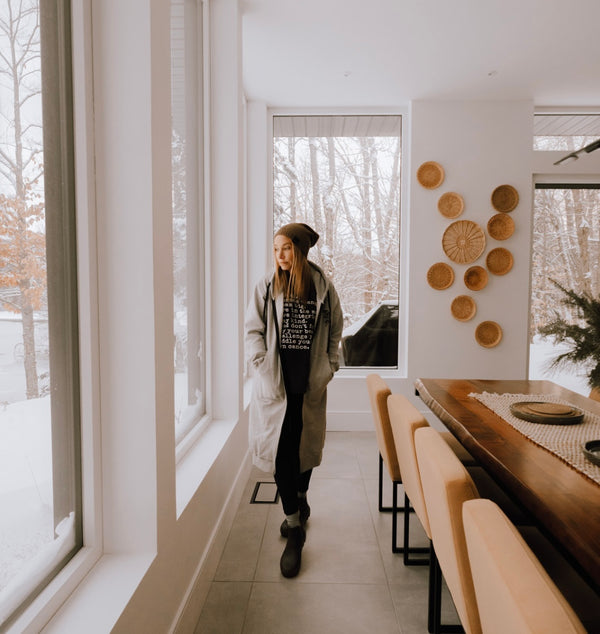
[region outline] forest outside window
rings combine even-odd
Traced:
[[[78,340],[71,77],[70,8],[67,0],[6,0],[0,4],[0,416],[0,630],[5,626],[32,600],[82,546]]]
[[[198,0],[171,0],[171,93],[172,115],[172,189],[174,344],[175,438],[179,455],[192,429],[198,429],[198,424],[205,412],[204,318],[202,308],[204,304],[203,229],[202,100],[202,3]]]
[[[290,222],[306,222],[321,235],[309,256],[332,280],[339,294],[344,314],[344,328],[341,344],[342,365],[349,367],[398,367],[399,240],[401,185],[401,117],[392,115],[330,116],[273,116],[273,173],[274,229]]]
[[[533,205],[529,358],[529,378],[534,379],[550,379],[587,396],[590,390],[587,380],[585,367],[566,366],[559,368],[549,368],[556,355],[566,351],[564,344],[556,343],[554,337],[542,337],[539,330],[559,316],[570,323],[578,323],[578,317],[573,308],[561,303],[564,295],[553,282],[580,295],[585,292],[595,297],[600,297],[600,184],[594,176],[577,178],[575,183],[567,173],[561,178],[562,164],[549,183],[541,178],[536,182]],[[533,150],[544,152],[569,152],[576,151],[600,138],[600,114],[591,112],[566,112],[562,113],[536,113],[534,117]]]
[[[539,332],[540,328],[549,323],[558,315],[571,323],[578,323],[578,316],[573,308],[565,306],[561,301],[565,295],[552,283],[557,281],[563,288],[574,291],[578,294],[587,293],[595,298],[600,297],[600,196],[600,184],[547,184],[539,183],[535,186],[531,277],[530,346],[530,378],[550,378],[576,391],[587,395],[590,391],[584,366],[577,372],[570,366],[554,373],[549,373],[549,362],[559,353],[564,351],[562,345],[554,342],[552,337],[542,337]]]

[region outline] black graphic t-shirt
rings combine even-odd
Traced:
[[[310,294],[310,298],[307,303],[294,299],[284,299],[282,329],[280,335],[280,354],[287,393],[299,394],[306,392],[308,380],[310,361],[310,350],[314,331],[316,312],[316,294],[313,286]]]

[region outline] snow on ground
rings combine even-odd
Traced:
[[[51,428],[50,430],[50,397],[0,405],[0,590],[6,586],[24,564],[36,555],[44,545],[53,540]]]
[[[585,372],[585,368],[570,366],[566,366],[558,370],[550,369],[549,365],[556,356],[566,350],[565,345],[555,345],[552,341],[552,339],[536,336],[530,348],[529,373],[529,378],[533,380],[549,380],[573,391],[586,396],[590,394],[590,389]]]

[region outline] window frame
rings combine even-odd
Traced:
[[[209,373],[206,336],[208,331],[206,307],[207,285],[207,251],[206,238],[209,234],[207,220],[208,199],[207,144],[207,103],[209,70],[208,63],[208,32],[209,18],[207,2],[195,0],[195,19],[193,23],[184,19],[184,36],[193,35],[192,41],[194,57],[193,80],[194,97],[192,105],[185,100],[184,107],[186,124],[193,121],[193,129],[194,155],[193,160],[187,160],[187,165],[192,165],[194,174],[194,206],[186,209],[186,219],[192,218],[191,227],[186,233],[186,273],[188,289],[194,289],[191,298],[188,294],[188,378],[190,373],[189,359],[194,358],[194,371],[199,377],[197,386],[202,392],[201,413],[183,429],[180,439],[175,438],[176,463],[179,463],[209,425],[211,420],[208,413],[207,378]],[[186,83],[189,78],[186,70],[190,44],[186,38],[184,42],[184,68]],[[191,344],[196,340],[199,344],[202,357],[198,357]],[[189,0],[184,0],[181,3],[185,12]],[[193,319],[189,319],[191,311]]]
[[[410,139],[409,109],[401,107],[391,109],[385,108],[334,108],[330,109],[312,108],[267,108],[268,126],[266,175],[268,184],[266,206],[267,210],[264,258],[265,272],[272,266],[271,245],[274,230],[273,163],[273,147],[274,117],[281,116],[401,116],[401,154],[398,262],[399,267],[398,284],[399,322],[398,329],[398,355],[396,367],[362,366],[348,366],[340,367],[333,380],[339,382],[340,380],[362,378],[376,370],[383,378],[406,378],[408,374],[408,303],[409,281],[409,208],[410,193],[409,189],[410,159],[409,155]],[[249,280],[249,284],[254,284],[257,280]]]
[[[532,179],[533,191],[537,186],[555,187],[559,186],[574,187],[594,186],[600,183],[598,176],[600,172],[600,150],[583,156],[577,161],[555,165],[554,162],[565,156],[566,152],[562,150],[532,150]],[[598,114],[600,110],[596,107],[564,107],[558,108],[540,107],[535,109],[534,114],[553,115],[577,115]],[[531,324],[531,310],[532,268],[530,263],[529,270],[529,302],[528,319]],[[530,348],[528,343],[527,354],[527,375],[529,378],[531,369]],[[531,198],[531,223],[533,223],[533,197]],[[530,259],[533,255],[533,251],[530,247]],[[532,144],[533,142],[533,129],[532,131]],[[533,239],[533,231],[530,239]]]
[[[83,505],[81,367],[80,356],[81,333],[79,316],[78,217],[75,166],[75,99],[73,82],[74,64],[71,0],[50,0],[39,4],[42,114],[44,166],[44,189],[47,277],[52,280],[53,292],[48,294],[48,321],[50,346],[51,418],[54,526],[73,510],[75,544],[45,571],[44,578],[29,589],[28,595],[2,625],[11,628],[39,614],[38,610],[61,583],[67,568],[78,566],[84,546],[84,516]]]

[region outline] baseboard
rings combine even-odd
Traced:
[[[194,631],[212,583],[221,557],[236,513],[251,471],[251,461],[249,452],[247,452],[238,472],[228,497],[222,509],[210,539],[197,567],[182,601],[176,617],[170,630],[170,634],[188,634]]]

